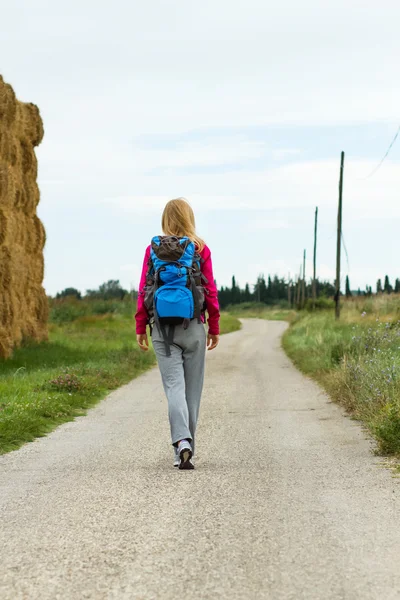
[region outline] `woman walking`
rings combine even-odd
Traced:
[[[140,283],[136,316],[137,342],[142,350],[148,351],[147,323],[149,325],[165,392],[167,398],[172,444],[174,448],[174,465],[182,469],[194,469],[193,458],[195,446],[195,435],[204,378],[205,349],[211,350],[217,347],[219,340],[219,306],[216,286],[214,280],[210,250],[196,233],[194,212],[186,200],[179,198],[167,202],[162,217],[163,236],[154,236],[150,246],[146,249]],[[208,335],[205,331],[206,310],[208,314]]]

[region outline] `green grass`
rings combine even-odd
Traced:
[[[133,321],[119,316],[106,315],[102,317],[85,317],[62,326],[51,324],[49,341],[41,344],[30,344],[16,351],[12,359],[0,362],[0,454],[15,449],[24,443],[44,435],[61,423],[83,414],[91,406],[110,391],[129,381],[155,362],[153,353],[144,354],[137,348]]]
[[[84,414],[86,410],[114,389],[128,382],[155,363],[154,351],[146,353],[139,350],[136,343],[134,320],[124,306],[118,306],[113,314],[90,314],[70,321],[71,310],[65,305],[63,314],[56,313],[58,323],[51,323],[48,343],[30,344],[16,350],[12,359],[0,362],[0,454],[19,448],[24,443],[47,434],[59,424]],[[226,333],[240,329],[240,322],[234,317],[223,313],[221,320],[221,333]]]
[[[233,332],[241,329],[241,324],[238,318],[231,314],[222,311],[220,321],[220,333],[225,334]]]
[[[226,309],[229,314],[237,318],[260,318],[268,320],[281,320],[290,322],[295,318],[297,313],[296,311],[279,306],[270,306],[260,303],[254,303],[251,302],[247,303],[243,303],[235,305],[229,305]]]
[[[103,315],[121,315],[130,318],[135,311],[136,302],[129,298],[122,300],[81,299],[81,300],[71,297],[67,297],[62,299],[49,299],[50,317],[50,322],[58,324],[71,323],[82,317],[98,316]]]
[[[398,310],[399,305],[398,298],[393,297],[390,309],[387,298],[377,298],[375,303],[368,299],[369,311],[363,317],[361,310],[366,308],[365,304],[358,303],[351,301],[345,304],[340,322],[335,321],[333,311],[299,315],[285,334],[283,340],[283,347],[294,362],[304,373],[313,377],[325,387],[334,400],[342,404],[356,418],[362,421],[376,438],[380,453],[385,454],[400,455],[400,325]]]

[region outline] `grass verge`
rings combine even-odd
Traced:
[[[239,320],[236,316],[222,311],[220,321],[220,331],[221,335],[233,332],[241,329],[241,324]]]
[[[231,316],[238,318],[260,318],[268,320],[276,320],[292,322],[296,317],[297,311],[278,306],[268,306],[262,303],[254,303],[250,302],[248,303],[244,303],[228,306],[226,309]]]
[[[283,337],[283,346],[290,358],[304,373],[313,377],[322,384],[334,400],[340,403],[356,418],[362,421],[369,429],[377,441],[379,453],[386,455],[400,455],[400,322],[397,310],[390,312],[386,303],[369,304],[370,314],[355,309],[354,303],[348,303],[343,310],[342,319],[337,323],[332,313],[307,314],[299,315]]]
[[[60,323],[51,323],[48,343],[31,344],[16,350],[12,359],[0,362],[0,454],[17,449],[23,444],[45,435],[61,423],[71,420],[76,416],[85,414],[86,410],[113,390],[128,382],[156,363],[153,351],[146,353],[140,351],[137,346],[133,319],[120,312],[113,314],[98,314],[82,316],[72,321],[65,319]],[[227,333],[240,329],[241,324],[234,316],[223,314],[221,318],[221,333]]]

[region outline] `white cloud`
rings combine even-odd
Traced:
[[[13,85],[19,98],[39,104],[45,122],[45,139],[38,151],[42,199],[39,211],[48,229],[46,280],[61,286],[60,279],[90,281],[119,270],[128,278],[149,230],[155,223],[166,200],[184,194],[204,221],[209,218],[216,241],[225,236],[228,219],[240,219],[244,256],[238,277],[251,281],[258,275],[251,252],[252,235],[246,224],[258,219],[257,228],[268,230],[268,254],[256,260],[263,272],[295,270],[302,248],[312,237],[304,223],[295,223],[302,213],[306,222],[317,204],[320,208],[321,242],[327,274],[332,278],[339,164],[339,156],[310,161],[308,142],[297,138],[296,125],[397,124],[400,101],[398,25],[400,9],[399,0],[340,0],[324,2],[317,0],[283,0],[273,3],[257,0],[232,3],[227,0],[130,2],[119,0],[112,12],[106,0],[72,0],[65,2],[14,0],[1,13],[6,26],[0,41],[3,75]],[[395,149],[374,178],[363,180],[383,155],[371,139],[371,153],[376,150],[376,160],[355,160],[356,150],[346,159],[344,189],[344,228],[355,278],[374,280],[381,267],[398,268],[379,225],[386,218],[392,225],[400,216],[400,170]],[[75,224],[83,215],[97,233],[83,235],[75,256],[72,251],[77,245]],[[319,128],[308,128],[313,156],[318,156]],[[244,135],[266,124],[264,141],[249,141]],[[229,278],[231,256],[220,263],[221,278]],[[152,133],[157,143],[150,151],[139,142]],[[277,124],[287,126],[285,140],[276,139]],[[102,261],[108,264],[104,271],[93,273],[93,266]],[[170,133],[175,140],[161,148],[164,133]],[[375,232],[365,241],[362,230],[368,227]],[[227,219],[213,219],[217,211],[225,211]],[[189,132],[195,132],[195,141],[187,141]],[[210,129],[214,130],[215,138],[210,141]],[[193,173],[198,166],[203,174]]]
[[[286,229],[290,227],[288,222],[283,220],[265,219],[259,219],[255,220],[252,220],[247,223],[246,228],[249,231],[265,230],[274,229]]]
[[[104,203],[110,204],[124,212],[136,215],[142,215],[147,213],[158,214],[162,211],[167,201],[174,197],[179,197],[179,195],[171,196],[125,196],[113,197],[104,199]],[[218,196],[193,194],[187,199],[192,206],[198,211],[224,210],[229,209],[246,208],[244,201],[237,197],[233,196]]]
[[[129,281],[129,289],[133,288],[137,289],[141,274],[141,267],[137,264],[127,264],[119,266],[119,270],[123,273],[123,281]]]
[[[141,133],[182,132],[195,128],[241,126],[279,123],[292,124],[330,124],[397,119],[400,102],[400,84],[395,76],[400,57],[397,26],[400,16],[400,6],[397,0],[385,0],[378,4],[370,0],[339,0],[332,2],[286,0],[273,4],[259,0],[251,0],[245,4],[210,0],[166,3],[162,0],[137,3],[120,0],[113,15],[106,0],[72,0],[66,4],[40,0],[33,5],[17,0],[7,5],[6,14],[8,25],[0,47],[4,73],[17,87],[20,96],[37,102],[43,108],[47,127],[74,139],[86,140],[89,135],[121,136]]]
[[[134,153],[135,167],[138,171],[159,168],[176,168],[209,166],[214,168],[226,164],[235,163],[253,158],[259,158],[262,154],[265,146],[263,142],[251,142],[239,136],[234,136],[227,139],[219,137],[211,141],[205,142],[190,142],[178,143],[173,149],[163,150],[144,150],[139,147]]]
[[[197,188],[203,192],[190,194],[186,197],[197,211],[219,211],[287,209],[290,218],[290,209],[308,209],[319,205],[321,222],[332,217],[333,212],[337,210],[338,194],[339,160],[317,161],[301,162],[270,169],[263,172],[236,172],[218,175],[209,175],[206,179],[201,175],[178,178],[183,189]],[[400,187],[400,168],[397,162],[388,160],[371,179],[363,179],[377,163],[365,160],[348,160],[345,165],[344,182],[344,215],[346,219],[354,221],[392,217],[396,218],[400,217],[400,203],[397,198]],[[145,194],[110,197],[103,201],[127,213],[138,214],[159,212],[172,196],[154,196]],[[207,187],[216,192],[226,190],[227,194],[216,195],[207,193]],[[138,177],[135,184],[144,187],[145,180]],[[170,181],[166,178],[166,188]],[[282,225],[278,219],[277,224]]]
[[[283,149],[278,149],[272,150],[271,154],[274,160],[283,160],[286,158],[295,156],[301,154],[301,150],[300,149],[292,148],[294,149],[288,148],[281,148]]]

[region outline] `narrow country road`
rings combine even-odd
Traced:
[[[174,600],[178,598],[244,600],[328,599],[369,600],[400,599],[400,484],[372,453],[370,444],[358,423],[351,421],[315,384],[296,371],[279,346],[284,323],[248,320],[241,331],[223,337],[219,348],[207,356],[207,377],[199,424],[196,471],[182,472],[172,467],[166,404],[156,368],[115,392],[85,416],[64,425],[48,436],[0,458],[0,600],[82,600]]]

